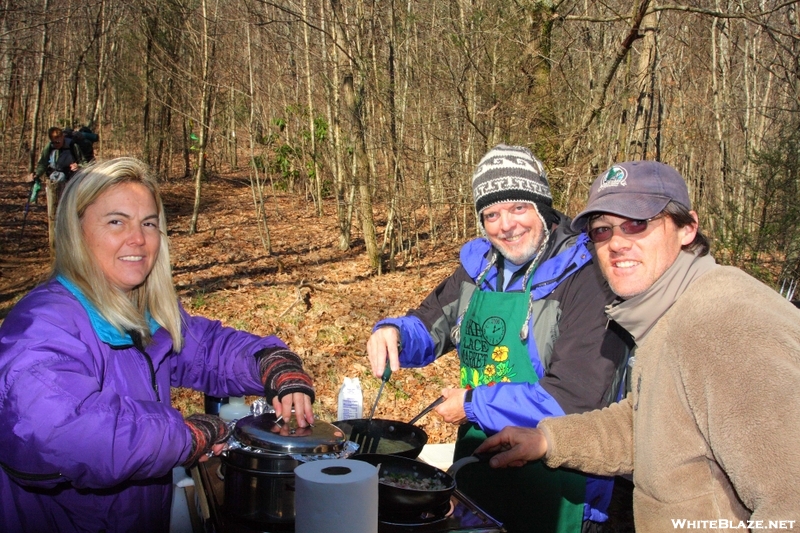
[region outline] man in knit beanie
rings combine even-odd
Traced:
[[[549,228],[558,222],[558,216],[552,207],[552,197],[543,163],[527,148],[518,146],[510,146],[501,144],[490,150],[479,162],[473,175],[472,182],[473,194],[476,210],[485,234],[486,228],[483,214],[486,209],[509,202],[532,204],[541,226],[535,241],[529,244],[529,248],[513,258],[504,253],[505,248],[499,240],[489,235],[490,240],[508,260],[515,264],[522,264],[530,260],[549,236]]]
[[[607,328],[603,309],[615,298],[592,260],[587,236],[570,231],[570,219],[552,208],[552,197],[543,163],[526,147],[502,145],[493,148],[479,161],[472,178],[475,208],[484,235],[463,245],[459,267],[406,316],[378,321],[366,346],[373,374],[381,376],[387,363],[396,371],[401,367],[422,367],[456,348],[461,365],[458,387],[441,390],[446,400],[435,409],[444,421],[459,425],[454,460],[468,456],[489,435],[509,425],[535,427],[541,418],[581,412],[606,406],[620,398],[629,339],[620,328]],[[580,532],[586,528],[598,528],[604,522],[613,481],[607,478],[589,478],[573,472],[547,469],[538,464],[502,471],[490,469],[486,460],[463,466],[457,473],[458,488],[504,525],[509,533],[536,531]]]

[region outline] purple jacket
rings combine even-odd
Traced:
[[[52,280],[31,291],[11,311],[0,328],[0,512],[0,531],[107,531],[168,531],[172,491],[172,469],[189,458],[192,438],[180,412],[170,405],[170,387],[188,387],[219,397],[264,394],[253,354],[261,348],[286,345],[274,336],[264,338],[222,326],[220,322],[191,316],[181,308],[185,345],[181,353],[174,353],[169,333],[155,325],[152,343],[142,352],[101,318],[73,285],[71,290],[60,280]]]

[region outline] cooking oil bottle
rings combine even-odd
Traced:
[[[344,382],[339,391],[338,398],[338,420],[361,419],[363,410],[362,406],[363,398],[360,381],[358,377],[350,378],[345,376]]]

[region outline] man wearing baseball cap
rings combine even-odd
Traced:
[[[624,401],[584,415],[545,419],[535,428],[508,428],[484,442],[478,451],[503,451],[490,460],[493,467],[514,466],[542,458],[549,467],[565,467],[599,475],[634,474],[634,522],[637,531],[673,531],[682,526],[729,531],[745,529],[785,529],[800,525],[800,312],[779,294],[735,267],[718,266],[708,254],[708,241],[700,232],[683,177],[672,167],[651,160],[616,164],[594,181],[587,206],[571,223],[574,230],[584,229],[595,245],[596,260],[619,300],[607,308],[607,316],[630,332],[636,342],[631,391]]]
[[[570,231],[568,218],[554,209],[544,166],[526,147],[499,145],[490,150],[479,163],[472,178],[475,207],[485,236],[468,242],[460,252],[460,266],[425,298],[420,307],[399,318],[384,319],[376,325],[366,347],[374,375],[381,376],[387,363],[394,369],[425,366],[455,348],[461,363],[459,386],[441,391],[446,400],[435,410],[447,422],[459,424],[455,460],[469,455],[487,435],[512,424],[534,427],[543,417],[585,412],[618,400],[628,347],[623,340],[630,338],[614,324],[609,329],[603,308],[615,298],[592,259],[587,236]],[[579,533],[582,529],[595,530],[606,520],[612,480],[548,469],[539,462],[513,472],[494,472],[485,461],[464,466],[457,473],[457,487],[503,524],[510,533],[534,531]]]

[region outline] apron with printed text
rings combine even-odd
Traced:
[[[501,521],[509,533],[540,532],[579,533],[582,527],[586,478],[574,472],[546,467],[540,460],[518,468],[492,469],[485,460],[463,466],[456,474],[457,487],[497,520]],[[496,292],[475,290],[461,324],[459,354],[461,365],[461,388],[474,388],[480,385],[492,386],[506,382],[538,382],[538,377],[531,363],[527,344],[520,340],[519,333],[526,318],[530,294],[529,287],[523,292]],[[459,428],[454,460],[470,455],[487,436],[476,424],[466,423]]]

